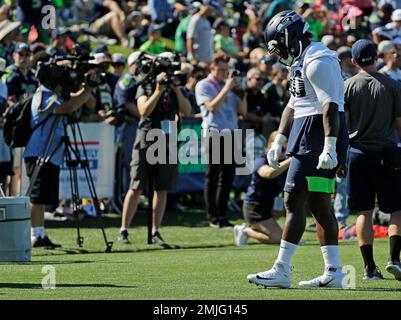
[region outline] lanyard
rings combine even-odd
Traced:
[[[209,76],[207,79],[214,87],[216,89],[217,93],[219,93],[221,89],[220,90],[220,86]]]

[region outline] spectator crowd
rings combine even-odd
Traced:
[[[0,109],[2,114],[9,105],[35,93],[39,85],[34,73],[40,61],[47,61],[50,57],[71,54],[75,44],[79,43],[83,51],[93,55],[92,63],[101,71],[106,73],[106,83],[93,89],[91,97],[79,112],[80,122],[104,122],[117,128],[116,142],[119,147],[117,158],[119,177],[117,192],[121,203],[130,186],[129,182],[131,155],[140,117],[137,105],[137,84],[134,77],[140,52],[158,55],[168,51],[178,54],[182,63],[181,72],[186,74],[187,82],[183,90],[191,105],[191,114],[188,118],[203,119],[202,126],[210,127],[219,121],[202,112],[201,105],[213,101],[214,84],[207,81],[209,73],[217,75],[221,67],[240,72],[242,79],[240,86],[244,92],[247,108],[240,108],[233,118],[241,129],[254,129],[262,151],[271,133],[277,129],[282,111],[289,99],[289,75],[286,67],[278,62],[276,57],[266,55],[263,32],[272,17],[282,10],[293,9],[309,23],[314,41],[320,41],[338,54],[344,80],[356,74],[358,70],[352,63],[351,47],[358,39],[371,39],[376,44],[379,56],[378,71],[401,82],[401,2],[386,0],[276,0],[272,1],[208,0],[193,1],[187,0],[136,0],[0,0]],[[8,193],[14,195],[18,194],[22,150],[10,150],[0,136],[0,167],[3,186],[9,186]],[[334,205],[339,221],[345,225],[347,213],[343,181],[338,180],[338,192]],[[222,227],[231,226],[225,218],[225,212],[212,212],[214,207],[222,206],[207,200],[208,214],[213,226]],[[42,22],[46,15],[41,9],[48,4],[56,8],[56,29],[47,29]],[[223,187],[226,200],[232,186],[240,192],[246,191],[247,185],[229,177]],[[228,169],[209,168],[208,183],[218,177],[214,174]],[[225,117],[220,124],[232,129],[238,127]],[[216,192],[216,186],[209,185],[207,191],[211,198]],[[224,60],[216,60],[216,55],[224,56]],[[223,77],[219,80],[222,84],[227,79]],[[214,218],[225,219],[219,222]]]

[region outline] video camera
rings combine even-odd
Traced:
[[[59,56],[53,57],[48,62],[39,62],[38,67],[36,72],[36,76],[40,83],[49,88],[54,88],[58,85],[62,87],[62,93],[67,94],[78,91],[84,81],[93,88],[106,83],[106,78],[104,73],[88,73],[88,72],[97,68],[97,65],[90,63],[93,57],[86,55],[81,55],[78,46],[74,46],[76,54],[74,55]]]
[[[187,79],[187,75],[179,72],[181,69],[181,64],[179,55],[157,56],[145,53],[142,53],[136,63],[137,67],[135,75],[135,78],[138,84],[155,83],[158,75],[163,72],[167,74],[167,79],[160,84],[164,85],[173,84],[177,86],[182,86],[186,84]]]

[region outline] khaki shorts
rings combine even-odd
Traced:
[[[90,32],[97,34],[113,37],[115,36],[115,32],[113,31],[112,24],[111,22],[113,17],[115,14],[114,12],[110,12],[105,15],[94,21],[89,27]]]
[[[170,191],[177,188],[178,180],[178,164],[155,164],[151,165],[147,163],[146,155],[147,149],[140,149],[134,148],[132,153],[131,172],[131,179],[130,188],[134,190],[147,190],[150,181],[152,181],[153,189],[156,191]]]
[[[19,167],[19,169],[22,165],[23,164],[22,159],[23,148],[15,148],[13,151],[13,167]]]

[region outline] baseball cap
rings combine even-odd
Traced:
[[[340,59],[347,58],[352,58],[352,53],[351,48],[350,48],[346,46],[341,46],[336,50],[337,54]]]
[[[92,51],[93,54],[102,53],[108,52],[109,51],[107,45],[103,44],[96,46]]]
[[[2,58],[0,58],[0,75],[5,73],[6,69],[6,60]]]
[[[106,63],[110,63],[113,61],[104,53],[97,53],[93,55],[93,57],[94,59],[89,61],[90,64],[101,65],[99,64]]]
[[[35,54],[41,51],[45,51],[46,49],[46,45],[44,43],[40,42],[37,42],[30,45],[30,51],[34,54]]]
[[[7,19],[0,22],[0,40],[1,40],[7,36],[9,34],[14,31],[21,26],[21,22],[19,21],[11,21]]]
[[[335,44],[335,37],[332,35],[325,35],[321,38],[321,42],[327,47],[330,45]]]
[[[383,40],[385,41],[381,41],[378,45],[378,54],[384,54],[388,52],[394,48],[394,45],[392,41],[388,40]]]
[[[22,43],[17,43],[15,47],[14,52],[18,52],[17,53],[21,52],[25,50],[29,52],[30,52],[30,46],[29,48],[28,44],[24,43],[20,42]]]
[[[138,51],[131,53],[127,60],[128,67],[129,66],[130,66],[135,63],[136,63],[136,62],[139,58],[141,56],[142,52]]]
[[[116,53],[112,55],[112,58],[113,64],[118,64],[125,65],[126,61],[125,56],[120,53]]]
[[[220,17],[216,19],[213,24],[213,29],[217,29],[221,27],[222,26],[228,26],[228,25],[227,21],[223,18]]]
[[[133,18],[140,17],[142,16],[142,13],[139,11],[132,11],[128,16],[128,18],[129,20]]]
[[[162,24],[151,24],[148,29],[148,33],[152,33],[163,29],[164,27],[164,25]]]
[[[219,2],[220,1],[212,0],[203,0],[202,2],[204,6],[208,6],[213,8],[216,12],[218,16],[222,16],[223,14],[223,10]]]
[[[401,21],[401,9],[397,9],[392,12],[391,20],[394,21]]]
[[[377,55],[375,44],[372,41],[364,39],[362,39],[355,42],[352,47],[352,55],[353,59],[363,66],[365,66],[373,63],[374,62]]]

